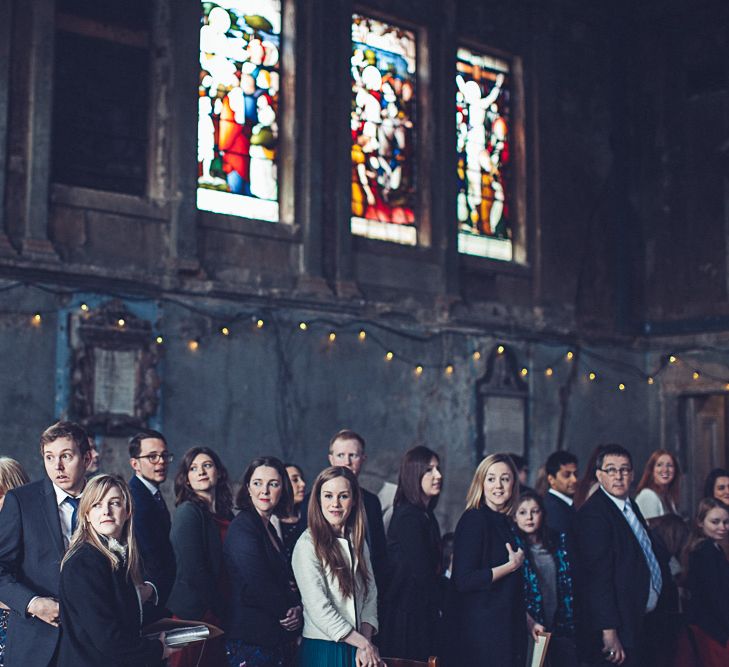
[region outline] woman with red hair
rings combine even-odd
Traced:
[[[653,452],[646,464],[644,471],[637,488],[638,492],[635,500],[643,516],[650,524],[652,520],[667,514],[678,514],[677,505],[679,496],[680,470],[676,457],[670,452],[661,449]]]

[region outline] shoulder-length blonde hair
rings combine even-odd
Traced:
[[[316,556],[331,573],[338,583],[343,597],[355,597],[355,577],[359,575],[366,594],[368,587],[368,569],[364,558],[365,528],[364,509],[361,490],[354,474],[348,468],[341,466],[325,468],[317,477],[313,485],[308,510],[308,525],[314,545]],[[352,497],[352,509],[347,520],[345,529],[349,536],[357,564],[355,574],[350,570],[337,541],[337,536],[323,514],[321,506],[321,489],[324,483],[342,476],[348,481]]]
[[[127,555],[125,569],[127,578],[137,585],[142,583],[140,558],[133,528],[133,502],[128,485],[121,476],[109,474],[101,474],[90,479],[87,483],[82,495],[77,514],[77,527],[73,534],[68,550],[61,564],[61,568],[66,562],[83,544],[87,543],[98,549],[108,560],[113,571],[118,569],[124,564],[120,556],[108,548],[106,541],[101,538],[89,521],[89,512],[94,505],[102,500],[111,489],[117,487],[122,497],[123,506],[128,518],[123,527],[119,542],[127,546]]]
[[[680,479],[681,471],[678,460],[674,454],[664,449],[660,449],[653,452],[646,463],[643,474],[637,487],[637,493],[646,488],[653,490],[660,498],[666,510],[672,510],[678,503],[680,491]],[[659,458],[665,455],[670,457],[674,467],[674,477],[665,489],[656,485],[653,474],[655,466]]]
[[[28,476],[21,464],[13,458],[2,456],[0,459],[0,496],[4,496],[9,491],[13,489],[26,484],[30,481]]]
[[[688,573],[688,563],[690,554],[694,551],[705,541],[709,539],[704,533],[702,525],[708,513],[713,509],[720,509],[729,512],[729,507],[714,497],[704,498],[698,504],[696,515],[691,526],[691,531],[683,550],[681,561],[684,576]]]
[[[512,493],[510,498],[505,504],[502,512],[510,516],[512,515],[519,499],[519,483],[517,469],[512,459],[508,454],[502,453],[496,453],[488,456],[483,459],[476,470],[467,494],[466,501],[466,510],[473,509],[477,509],[483,507],[485,503],[484,494],[484,482],[489,469],[494,465],[498,463],[503,463],[507,465],[511,473],[513,481]]]

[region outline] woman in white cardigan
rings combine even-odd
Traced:
[[[313,485],[308,510],[308,528],[299,539],[293,551],[292,565],[303,603],[304,625],[299,660],[300,667],[380,667],[384,665],[370,637],[377,631],[377,592],[365,538],[365,521],[360,489],[353,473],[346,467],[330,467],[320,473]]]

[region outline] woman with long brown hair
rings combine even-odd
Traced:
[[[425,446],[416,446],[406,452],[401,462],[392,518],[387,533],[389,575],[387,588],[383,593],[383,614],[380,647],[383,655],[418,660],[427,660],[429,656],[436,654],[436,639],[439,614],[443,607],[440,592],[440,531],[434,510],[441,492],[443,478],[437,454]]]
[[[365,538],[365,520],[360,488],[353,473],[347,467],[329,467],[320,473],[313,485],[308,510],[308,528],[299,539],[294,549],[292,564],[301,593],[304,610],[303,638],[299,659],[300,667],[378,667],[383,664],[371,638],[378,628],[377,613],[377,591]]]
[[[677,507],[680,490],[680,468],[676,457],[671,453],[662,449],[653,452],[646,463],[643,474],[638,485],[635,501],[644,517],[650,524],[651,520],[669,514],[678,514]]]
[[[228,472],[217,454],[211,448],[198,446],[188,450],[183,457],[174,481],[176,511],[172,523],[170,538],[176,559],[176,577],[167,605],[178,618],[203,620],[221,626],[227,598],[227,586],[223,574],[223,543],[233,516],[232,507],[232,493],[228,480]],[[194,644],[173,657],[170,662],[173,667],[221,667],[227,664],[223,639],[214,639],[201,644]]]
[[[156,666],[176,649],[165,648],[163,635],[152,640],[141,636],[141,603],[139,589],[142,585],[139,551],[134,537],[132,499],[128,486],[120,476],[103,474],[92,478],[85,487],[78,509],[78,524],[61,565],[60,586],[60,615],[62,628],[58,660],[58,667],[149,667]]]

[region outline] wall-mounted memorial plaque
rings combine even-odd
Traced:
[[[500,452],[514,453],[527,457],[528,387],[521,377],[513,352],[507,348],[495,347],[489,356],[485,375],[476,384],[477,414],[477,431],[476,452],[479,460],[489,454]]]
[[[70,415],[87,427],[110,434],[145,426],[149,418],[156,413],[159,402],[160,381],[157,372],[160,350],[156,343],[152,323],[129,312],[121,301],[113,300],[94,310],[70,315],[69,329],[72,350]]]

